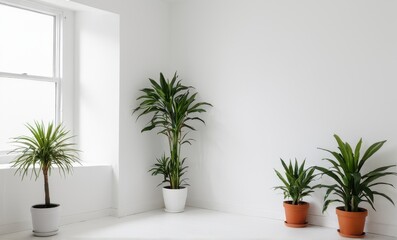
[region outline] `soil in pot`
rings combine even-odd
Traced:
[[[61,205],[59,204],[52,204],[48,205],[42,204],[37,204],[33,206],[32,207],[32,208],[36,208],[40,209],[51,208],[59,207]]]
[[[309,203],[305,202],[301,202],[297,205],[292,204],[292,201],[284,201],[283,206],[284,204],[286,218],[285,225],[289,227],[299,228],[308,226],[307,225],[307,216],[309,207]]]
[[[337,207],[336,209],[336,213],[338,217],[339,226],[340,228],[338,231],[341,236],[346,237],[357,238],[364,237],[365,233],[364,234],[365,221],[366,217],[368,214],[367,210],[363,208],[359,208],[360,212],[350,212],[344,211],[344,207]]]

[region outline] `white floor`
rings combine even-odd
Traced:
[[[187,208],[185,212],[176,214],[166,213],[161,210],[157,210],[122,218],[108,217],[62,226],[58,235],[50,237],[43,238],[44,240],[77,239],[144,239],[243,239],[269,239],[300,240],[315,239],[328,240],[347,239],[339,236],[335,229],[313,226],[309,226],[305,228],[297,229],[285,227],[282,221],[273,220],[264,218],[244,216],[194,208]],[[32,236],[31,231],[25,231],[16,233],[0,236],[0,240],[10,240],[39,239]],[[367,234],[365,239],[388,240],[397,239],[395,238],[371,234]]]

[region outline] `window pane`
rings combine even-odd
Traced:
[[[0,117],[0,151],[6,151],[10,150],[10,138],[29,133],[26,130],[25,124],[35,121],[42,121],[46,123],[51,121],[55,122],[55,95],[56,85],[52,82],[44,82],[28,80],[24,80],[5,78],[0,78],[0,108],[1,112]]]
[[[6,5],[0,4],[0,72],[8,72],[20,74],[26,73],[30,75],[53,77],[54,37],[54,16],[47,15]]]

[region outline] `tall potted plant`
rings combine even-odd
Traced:
[[[26,124],[31,135],[16,137],[13,142],[16,146],[12,152],[17,154],[16,159],[12,161],[12,167],[16,168],[16,173],[20,174],[22,179],[30,173],[37,180],[42,172],[44,180],[45,203],[32,206],[31,208],[33,231],[34,235],[39,236],[49,236],[57,234],[60,216],[60,205],[56,203],[52,203],[50,199],[49,182],[49,176],[54,167],[57,167],[60,173],[64,175],[71,172],[74,163],[80,163],[78,156],[78,150],[74,149],[74,144],[69,141],[73,137],[68,137],[68,132],[61,125],[55,126],[51,123],[45,126],[43,122],[39,123],[35,121],[34,125]]]
[[[157,161],[149,171],[154,175],[163,175],[163,183],[169,184],[163,188],[163,195],[165,206],[165,210],[169,212],[183,212],[187,196],[187,185],[183,176],[186,172],[185,159],[181,157],[181,149],[184,144],[191,144],[191,140],[188,137],[189,130],[196,130],[190,123],[197,121],[205,123],[197,114],[206,112],[203,106],[213,106],[206,102],[196,102],[197,93],[190,94],[194,87],[183,85],[175,72],[171,81],[165,79],[161,72],[159,82],[149,78],[151,88],[145,88],[140,91],[144,94],[137,98],[139,105],[133,112],[139,112],[138,118],[144,115],[150,115],[151,118],[147,124],[140,132],[144,132],[157,129],[159,134],[166,136],[169,146],[169,156],[164,155],[156,160]]]
[[[323,159],[331,164],[330,168],[315,167],[334,181],[334,184],[326,185],[321,186],[327,189],[324,199],[323,212],[326,211],[330,203],[337,202],[343,205],[336,208],[340,229],[338,230],[341,236],[357,238],[364,236],[365,219],[368,213],[366,208],[359,207],[361,203],[366,202],[375,210],[374,202],[375,196],[379,196],[383,197],[389,201],[394,205],[393,201],[390,197],[376,189],[377,186],[394,186],[385,180],[381,181],[384,177],[397,174],[396,172],[389,169],[397,165],[389,165],[383,166],[364,172],[364,165],[383,145],[386,141],[377,142],[373,144],[365,151],[364,155],[360,158],[360,152],[362,144],[361,138],[353,150],[349,143],[343,142],[338,135],[333,135],[337,142],[339,151],[333,151],[320,148],[320,149],[330,153],[334,159],[328,158]],[[331,194],[334,196],[331,199]]]
[[[278,189],[282,190],[284,195],[284,199],[291,199],[289,200],[285,200],[283,204],[285,211],[286,220],[285,222],[286,226],[291,227],[298,228],[307,226],[307,218],[309,206],[308,202],[303,201],[303,197],[309,196],[318,185],[312,187],[310,184],[314,179],[316,175],[315,173],[315,168],[311,167],[309,168],[305,168],[305,161],[299,164],[296,158],[294,166],[290,160],[288,165],[280,158],[284,170],[285,178],[278,170],[274,170],[279,179],[281,180],[284,185],[274,187],[275,190]]]

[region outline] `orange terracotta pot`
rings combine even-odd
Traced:
[[[364,232],[365,221],[366,217],[368,214],[367,210],[363,208],[359,208],[360,212],[350,212],[344,211],[344,207],[337,207],[336,209],[336,213],[338,217],[339,227],[340,227],[339,232],[341,236],[355,238],[364,237],[365,233]]]
[[[301,201],[298,205],[293,205],[291,201],[284,201],[283,206],[284,204],[286,220],[285,223],[288,227],[303,227],[307,226],[307,217],[309,205],[309,203]]]

